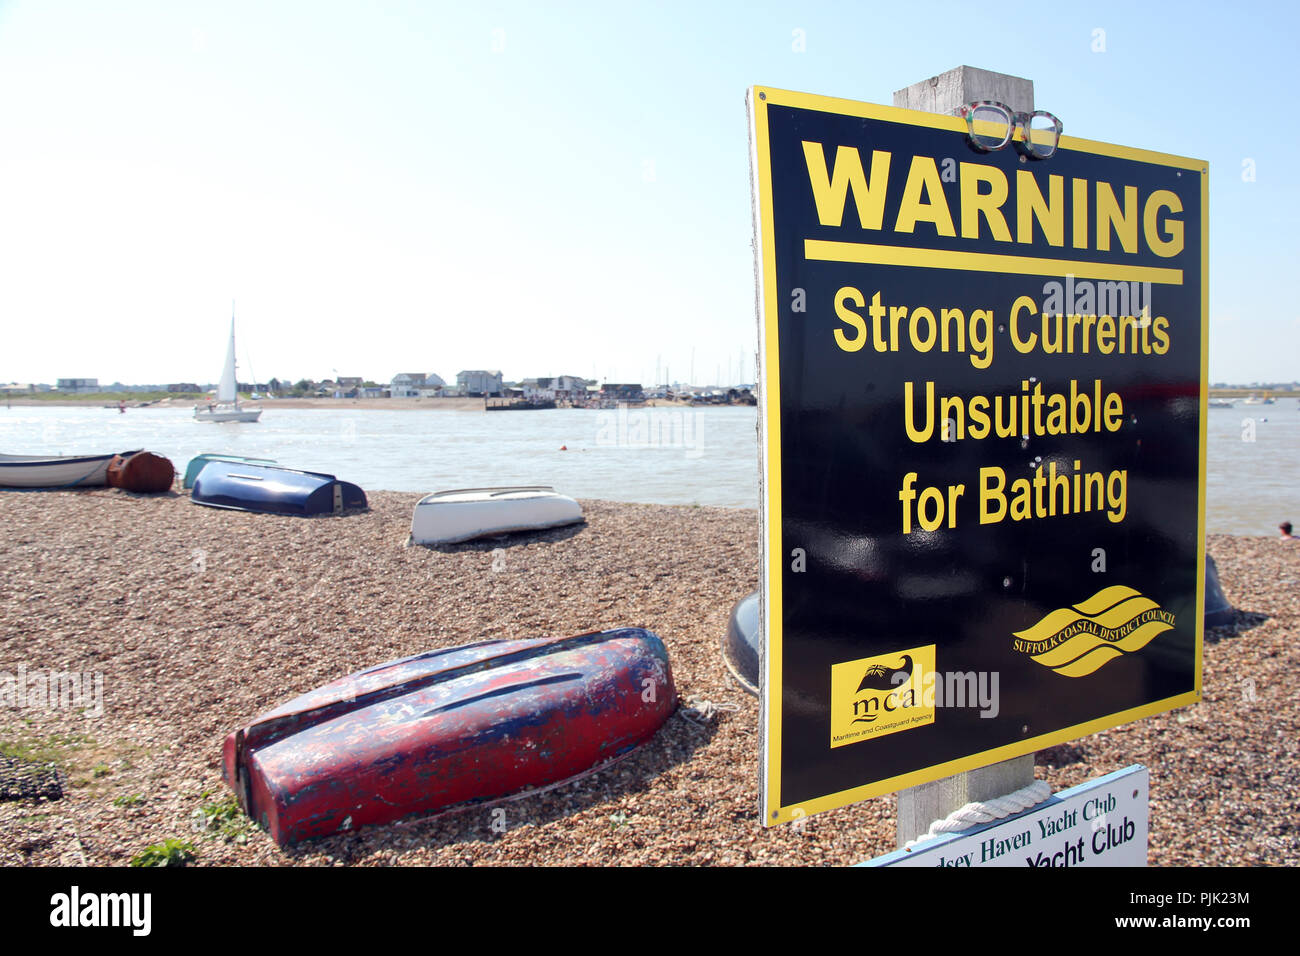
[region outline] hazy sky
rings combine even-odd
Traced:
[[[32,2],[0,3],[0,383],[86,376],[131,383],[217,380],[236,299],[241,380],[357,375],[384,382],[397,372],[500,368],[508,379],[565,373],[650,383],[659,362],[677,379],[742,378],[752,381],[755,332],[745,89],[754,83],[889,104],[894,90],[964,63],[1034,79],[1037,106],[1059,115],[1068,134],[1209,160],[1211,223],[1211,379],[1300,379],[1300,305],[1287,291],[1300,259],[1293,60],[1300,19],[1294,4],[997,4],[978,14],[974,5],[924,3],[690,3]]]

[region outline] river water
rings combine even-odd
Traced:
[[[624,501],[754,508],[758,505],[756,410],[752,407],[619,409],[606,411],[571,409],[485,413],[480,411],[388,410],[374,408],[284,409],[271,402],[257,424],[197,424],[188,408],[114,409],[91,407],[0,407],[0,454],[96,454],[141,447],[169,457],[180,471],[194,454],[216,452],[273,459],[289,467],[333,473],[368,490],[429,491],[510,484],[544,484],[573,496]],[[1289,397],[1271,405],[1208,410],[1207,528],[1210,533],[1273,534],[1282,519],[1300,524],[1300,407]]]

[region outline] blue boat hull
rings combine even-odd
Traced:
[[[295,516],[329,515],[367,507],[366,495],[357,485],[337,480],[333,475],[300,471],[245,462],[213,460],[206,464],[195,479],[191,499],[196,503],[213,507]]]
[[[187,490],[192,488],[197,477],[202,470],[210,461],[219,460],[223,461],[264,465],[275,465],[276,461],[268,459],[252,458],[230,455],[208,453],[199,455],[190,460],[186,468],[183,480],[182,487]]]

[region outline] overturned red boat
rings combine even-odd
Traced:
[[[222,774],[246,811],[282,845],[469,803],[494,799],[565,780],[619,756],[650,739],[676,708],[676,693],[664,644],[656,634],[640,628],[624,628],[570,637],[482,642],[429,652],[376,666],[323,686],[270,711],[225,739]]]
[[[112,458],[107,470],[107,481],[110,486],[141,494],[155,494],[170,491],[174,480],[175,472],[172,462],[165,457],[144,450],[120,453]]]

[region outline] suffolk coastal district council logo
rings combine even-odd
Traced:
[[[831,667],[831,748],[837,747],[933,723],[935,714],[935,695],[925,693],[927,674],[931,683],[934,679],[936,654],[935,645],[927,645],[897,652],[836,664]]]
[[[1031,627],[1014,633],[1013,648],[1060,675],[1075,678],[1090,675],[1112,660],[1140,650],[1158,635],[1175,627],[1175,616],[1133,588],[1118,585],[1106,588],[1072,607],[1054,610]]]

